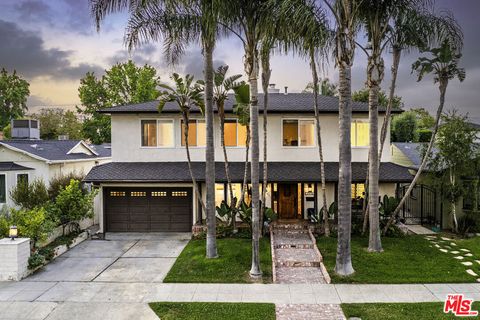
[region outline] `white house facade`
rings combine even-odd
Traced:
[[[14,207],[14,204],[10,197],[10,191],[22,180],[31,182],[37,179],[42,180],[48,188],[51,179],[57,176],[65,175],[74,172],[78,174],[86,174],[96,165],[103,164],[111,161],[111,152],[110,145],[90,145],[81,140],[50,140],[28,139],[15,139],[0,141],[0,206]]]
[[[112,116],[112,162],[93,168],[84,180],[94,183],[100,190],[101,205],[97,206],[101,232],[118,231],[188,231],[196,224],[201,224],[205,216],[193,191],[191,178],[188,170],[183,134],[184,127],[177,106],[169,102],[159,114],[157,101],[114,107],[101,111]],[[270,94],[267,127],[268,184],[266,206],[274,209],[283,219],[306,219],[317,212],[321,206],[320,167],[313,109],[313,95],[308,93]],[[319,102],[322,140],[327,184],[326,194],[328,205],[336,200],[339,156],[338,101],[336,97],[321,96]],[[353,102],[352,106],[353,112],[351,140],[352,144],[352,203],[357,205],[364,196],[364,183],[367,171],[369,132],[368,104]],[[232,111],[234,100],[232,95],[226,103],[225,143],[227,150],[234,193],[239,199],[245,166],[245,153],[246,127],[240,125]],[[205,122],[198,110],[192,110],[190,118],[189,141],[194,173],[203,197],[205,197]],[[406,168],[392,163],[389,145],[390,136],[388,132],[380,169],[380,193],[394,196],[397,184],[411,181],[411,175]],[[215,114],[216,204],[229,198],[220,133],[219,117]],[[263,139],[260,139],[260,152],[263,153]],[[259,127],[263,129],[262,116]],[[382,116],[378,126],[382,126]],[[249,202],[249,193],[245,197]],[[259,100],[263,101],[261,94]]]

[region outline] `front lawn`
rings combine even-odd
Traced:
[[[226,319],[233,320],[242,320],[246,319],[253,320],[273,320],[276,318],[275,313],[275,305],[267,303],[203,303],[199,302],[183,303],[158,302],[149,304],[153,311],[163,320],[203,320],[207,319],[212,320],[222,320]]]
[[[324,258],[324,262],[334,283],[420,283],[442,283],[465,282],[475,282],[475,278],[465,272],[467,268],[454,258],[452,254],[440,252],[437,248],[431,247],[429,241],[425,240],[423,236],[407,236],[398,238],[382,238],[384,253],[367,253],[368,237],[352,237],[352,256],[353,266],[356,272],[352,276],[346,277],[336,276],[334,272],[336,253],[337,239],[321,237],[317,241],[318,247]]]
[[[342,304],[341,306],[346,317],[357,317],[363,320],[375,320],[379,319],[386,320],[409,320],[414,319],[431,320],[454,319],[459,319],[452,314],[443,314],[443,302],[433,302],[431,303],[378,303],[356,304]],[[472,310],[479,310],[480,306],[480,303],[476,302],[473,305]]]
[[[164,282],[199,283],[250,283],[249,271],[251,266],[251,239],[229,238],[223,239],[217,239],[219,258],[215,259],[208,259],[205,257],[206,249],[205,251],[206,240],[193,240],[189,242],[176,261],[164,280]],[[269,238],[260,238],[260,254],[261,266],[263,273],[263,282],[267,283],[272,281],[272,267],[270,243]]]

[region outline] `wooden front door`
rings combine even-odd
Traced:
[[[297,219],[298,199],[298,184],[278,184],[279,206],[279,218],[284,219]]]

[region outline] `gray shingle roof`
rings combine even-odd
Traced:
[[[93,167],[84,180],[88,182],[191,182],[188,166],[187,162],[113,162]],[[320,167],[318,162],[270,162],[268,168],[268,179],[273,182],[320,182]],[[410,182],[412,177],[407,168],[393,163],[382,163],[380,167],[380,182]],[[352,163],[352,181],[357,182],[365,181],[367,170],[367,163]],[[232,162],[230,165],[230,171],[233,182],[241,182],[243,178],[244,166],[244,162]],[[334,162],[325,163],[326,182],[338,182],[338,163]],[[205,163],[201,162],[192,163],[194,175],[198,181],[205,181]],[[226,182],[224,167],[224,163],[216,162],[216,182]],[[260,163],[260,172],[264,172]]]
[[[29,170],[33,170],[33,168],[26,167],[15,163],[13,162],[0,162],[0,171],[16,171]]]
[[[269,102],[268,111],[275,113],[313,113],[313,93],[290,93],[286,95],[279,93],[269,95]],[[158,101],[151,101],[149,102],[118,106],[105,109],[98,111],[101,113],[158,113]],[[338,97],[319,96],[319,111],[325,113],[338,113]],[[352,102],[352,112],[368,112],[368,104],[360,102]],[[164,107],[162,112],[169,113],[178,113],[178,106],[173,102],[169,102]],[[225,108],[226,112],[232,112],[233,107],[235,100],[233,94],[229,94],[229,98],[225,103]],[[259,94],[259,102],[260,112],[262,112],[263,106],[263,94]],[[378,111],[384,111],[384,108],[380,107]],[[396,113],[400,111],[395,110],[392,112]],[[198,110],[192,110],[192,112],[198,112]]]
[[[403,143],[397,142],[392,143],[413,163],[412,168],[414,168],[418,169],[422,161],[422,151],[423,147],[427,145],[427,143],[415,143],[407,142]],[[432,156],[436,154],[439,151],[434,147],[433,146],[432,152]]]
[[[109,145],[94,145],[93,147],[98,154],[99,155],[90,155],[82,153],[75,153],[67,154],[70,150],[78,144],[81,140],[5,140],[0,142],[0,145],[6,145],[23,151],[50,161],[93,159],[111,156],[111,149],[105,147]]]

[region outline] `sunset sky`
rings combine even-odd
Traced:
[[[130,58],[141,64],[147,63],[156,67],[162,80],[167,82],[172,71],[202,75],[202,58],[199,46],[191,46],[177,66],[168,66],[162,57],[162,43],[151,43],[129,54],[123,43],[123,35],[128,13],[112,15],[107,18],[99,33],[95,30],[93,21],[90,17],[87,0],[0,0],[0,66],[10,71],[16,69],[19,74],[30,82],[31,95],[28,102],[29,106],[47,106],[74,105],[79,103],[77,91],[80,79],[89,70],[101,75],[105,69],[117,62],[123,62]],[[455,80],[450,83],[447,93],[446,109],[455,108],[470,115],[473,120],[480,123],[480,38],[479,34],[480,26],[478,15],[480,11],[480,0],[437,0],[437,10],[448,9],[452,11],[462,27],[465,35],[465,43],[461,65],[466,68],[467,78],[462,84]],[[403,57],[400,68],[397,94],[401,96],[407,108],[421,106],[433,111],[438,106],[438,86],[434,85],[432,78],[427,78],[418,83],[414,74],[411,74],[411,64],[419,55],[417,51]],[[300,57],[291,54],[284,56],[274,56],[272,63],[272,82],[281,88],[288,85],[290,93],[301,91],[310,80],[311,76],[307,63]],[[242,53],[243,49],[238,39],[231,37],[218,42],[215,52],[215,64],[229,64],[232,73],[243,73]],[[359,89],[364,86],[366,59],[361,51],[357,50],[353,72],[353,90]],[[331,61],[322,75],[336,81],[338,77]],[[388,90],[391,57],[386,56],[386,75],[382,88]]]

